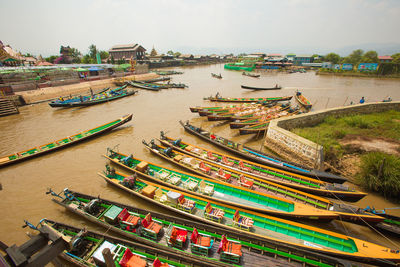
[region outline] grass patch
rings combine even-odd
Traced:
[[[400,194],[400,158],[396,156],[383,153],[379,152],[372,152],[366,154],[361,157],[361,169],[360,173],[356,176],[356,180],[366,188],[372,191],[379,192],[386,197],[391,198],[397,198]]]

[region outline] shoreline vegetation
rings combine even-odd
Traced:
[[[400,111],[391,110],[386,112],[358,115],[345,116],[337,118],[333,116],[326,117],[323,122],[313,127],[298,128],[291,130],[296,134],[314,142],[320,144],[324,147],[325,161],[336,169],[345,174],[354,176],[352,181],[368,190],[380,193],[387,198],[393,198],[397,201],[396,197],[400,196]]]
[[[400,74],[381,75],[373,72],[363,72],[353,71],[333,70],[329,70],[321,69],[316,71],[316,75],[336,76],[348,77],[375,78],[396,79],[400,79]]]

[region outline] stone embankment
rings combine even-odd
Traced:
[[[391,110],[400,110],[400,101],[395,102],[382,102],[361,104],[334,108],[293,116],[277,119],[270,122],[264,144],[267,148],[275,152],[285,158],[310,167],[320,169],[324,167],[324,155],[322,146],[309,140],[290,132],[291,129],[305,127],[310,127],[323,122],[324,118],[328,116],[334,116],[338,117],[346,115],[350,115],[376,113]]]
[[[109,79],[99,80],[82,82],[80,83],[65,85],[53,87],[49,87],[27,91],[19,92],[16,94],[23,98],[24,102],[27,104],[31,104],[38,103],[51,100],[60,97],[60,96],[65,97],[70,95],[83,94],[89,94],[91,88],[95,92],[99,91],[107,87],[115,87],[114,82],[115,78],[111,78]],[[126,79],[145,80],[159,77],[159,75],[152,73],[147,73],[145,74],[141,74],[126,76],[123,78]]]

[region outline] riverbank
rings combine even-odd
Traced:
[[[335,76],[351,77],[366,78],[374,78],[393,79],[400,79],[400,74],[384,75],[379,75],[375,73],[362,72],[348,71],[340,72],[322,71],[318,71],[317,70],[316,75]]]
[[[369,190],[378,192],[388,197],[394,197],[400,195],[400,167],[398,164],[400,161],[400,111],[391,110],[383,112],[367,114],[349,115],[338,118],[334,116],[328,116],[320,123],[311,127],[297,128],[290,130],[294,133],[302,137],[322,145],[324,149],[325,161],[339,171],[344,176],[352,178],[352,182],[356,183]]]
[[[107,87],[115,87],[114,82],[115,78],[101,80],[89,81],[67,85],[53,87],[49,87],[15,93],[24,99],[25,104],[33,104],[52,100],[61,96],[64,97],[71,95],[80,94],[90,94],[90,89],[96,92]],[[159,75],[152,73],[148,73],[144,74],[140,74],[127,76],[123,77],[126,79],[145,80],[149,79],[158,78]]]

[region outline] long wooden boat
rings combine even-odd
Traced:
[[[85,101],[89,100],[92,98],[97,97],[97,96],[105,93],[111,89],[108,87],[95,94],[88,96],[70,97],[69,99],[65,99],[61,97],[58,99],[52,101],[48,104],[52,107],[68,107],[73,103]],[[119,90],[124,88],[120,87],[115,89],[112,91],[118,92]]]
[[[249,126],[254,125],[262,122],[265,120],[261,117],[257,116],[249,119],[243,120],[236,120],[232,122],[230,122],[230,128],[233,129],[238,129],[247,126]]]
[[[171,80],[171,77],[161,76],[157,78],[149,79],[145,80],[144,82],[150,83],[162,81],[167,81]]]
[[[315,169],[311,169],[301,165],[283,160],[241,144],[224,138],[211,133],[203,129],[190,124],[188,121],[184,124],[181,120],[180,123],[184,128],[187,131],[217,146],[218,146],[247,159],[269,166],[296,173],[305,176],[314,178],[333,183],[343,183],[348,180],[343,177],[336,175],[332,173],[322,171]]]
[[[329,221],[339,217],[331,211],[319,209],[313,206],[294,201],[290,196],[273,189],[271,191],[263,190],[256,191],[251,188],[244,187],[234,178],[226,182],[222,180],[214,179],[191,174],[162,166],[139,159],[132,156],[128,156],[108,149],[107,155],[102,155],[113,163],[139,175],[148,181],[154,182],[178,190],[208,199],[234,206],[280,217],[294,219],[317,220]],[[144,169],[139,168],[142,165],[147,167]],[[300,194],[299,195],[305,196],[308,194]],[[120,174],[123,180],[124,175]],[[108,165],[106,169],[111,169]],[[293,194],[296,190],[291,191]]]
[[[145,84],[147,86],[161,86],[164,88],[186,88],[187,86],[185,84],[181,83],[152,83],[145,81],[136,81],[136,83]]]
[[[108,173],[104,175],[100,174],[106,182],[135,196],[142,198],[148,202],[173,211],[178,214],[194,220],[198,220],[205,223],[226,229],[227,231],[245,233],[250,237],[258,237],[271,242],[285,243],[290,246],[345,259],[373,264],[384,265],[400,263],[400,255],[399,251],[352,237],[299,223],[286,220],[243,209],[228,205],[223,204],[187,193],[179,192],[168,187],[149,182],[136,179],[133,184],[129,188],[121,184],[116,173]]]
[[[128,84],[134,87],[135,87],[148,90],[157,91],[161,90],[167,88],[161,85],[156,85],[149,83],[140,83],[133,81],[129,81]]]
[[[206,266],[202,258],[188,257],[182,253],[176,253],[176,251],[170,251],[128,240],[110,236],[103,233],[96,232],[85,229],[81,229],[67,224],[47,219],[42,219],[37,227],[49,227],[57,234],[61,235],[71,240],[71,249],[60,254],[59,257],[76,266],[82,267],[105,266],[106,263],[102,254],[103,249],[109,248],[113,258],[115,266],[124,266],[128,260],[136,265],[133,266],[158,266],[169,266],[184,267],[189,265]]]
[[[260,76],[260,74],[255,74],[247,72],[243,72],[242,75],[251,77],[255,78],[259,78]]]
[[[281,264],[291,266],[319,266],[323,267],[334,266],[347,266],[349,262],[310,251],[308,249],[298,248],[273,240],[267,240],[260,236],[250,236],[246,233],[235,231],[228,231],[224,228],[204,222],[168,215],[164,213],[151,212],[147,210],[92,196],[64,189],[63,194],[56,195],[53,201],[85,219],[130,239],[167,252],[173,251],[179,256],[184,255],[189,260],[193,260],[199,257],[203,260],[204,264],[210,266],[223,266],[226,262],[256,267],[277,265]],[[170,226],[189,231],[188,245],[179,248],[167,245],[168,234]],[[217,252],[224,236],[241,246],[240,252],[236,251],[237,255],[230,255],[221,251],[219,256]],[[204,246],[198,247],[192,244],[191,236],[195,231],[202,236],[211,238],[209,247]],[[128,229],[126,224],[118,217],[125,209],[130,216],[139,217],[137,225]],[[142,222],[149,213],[158,233],[145,229]],[[94,204],[97,209],[90,209]],[[115,222],[110,219],[115,218]]]
[[[341,199],[347,201],[355,202],[366,196],[366,193],[358,191],[342,185],[337,185],[313,179],[307,179],[307,177],[301,177],[301,179],[283,179],[277,175],[273,175],[269,176],[265,175],[259,175],[255,176],[252,172],[246,172],[242,170],[246,169],[243,163],[237,162],[237,167],[233,169],[221,164],[217,164],[217,157],[214,162],[204,161],[203,158],[209,155],[202,153],[195,159],[184,153],[178,151],[173,147],[166,148],[165,146],[161,146],[154,143],[148,144],[144,141],[143,142],[147,149],[155,154],[164,158],[173,163],[197,174],[213,179],[227,180],[236,179],[238,184],[245,186],[250,183],[249,187],[253,187],[254,183],[265,188],[272,185],[268,182],[280,183],[293,188],[316,195]],[[232,161],[231,164],[236,165]],[[249,181],[247,183],[241,181]],[[223,159],[218,159],[219,161]]]
[[[216,97],[211,96],[209,97],[202,98],[205,100],[208,100],[216,102],[233,102],[240,103],[263,102],[270,102],[287,101],[292,99],[292,96],[277,97],[273,97],[253,98],[223,98],[219,96],[214,96]]]
[[[392,215],[387,213],[385,209],[381,210],[376,210],[375,208],[367,206],[367,207],[362,210],[369,213],[380,216],[384,218],[384,221],[381,222],[373,226],[374,227],[386,233],[400,237],[400,216],[398,216]]]
[[[11,164],[20,162],[24,160],[32,158],[53,151],[64,148],[70,145],[75,144],[81,141],[94,137],[103,133],[111,130],[117,127],[126,123],[132,119],[132,114],[128,114],[118,119],[94,128],[54,141],[49,143],[16,153],[9,155],[0,157],[0,167],[2,167]]]
[[[295,99],[304,107],[307,109],[311,109],[312,105],[311,103],[301,92],[297,91],[295,95]]]
[[[197,113],[202,110],[216,110],[225,108],[224,106],[208,107],[202,107],[198,106],[196,107],[189,107],[190,111],[193,113]]]
[[[254,87],[243,85],[241,85],[242,90],[243,89],[256,90],[279,90],[283,87],[279,86],[271,87],[267,88],[259,87]]]
[[[122,90],[117,92],[111,91],[110,90],[110,94],[98,95],[85,101],[79,102],[75,102],[70,104],[69,107],[76,107],[89,106],[103,103],[108,102],[136,94],[139,91],[131,90]]]
[[[306,183],[316,186],[320,185],[321,181],[277,169],[242,159],[184,142],[180,139],[174,139],[161,132],[161,136],[159,140],[163,145],[172,147],[179,151],[196,158],[234,170],[238,170],[249,175],[272,182],[268,187],[267,194],[273,194],[285,199],[306,204],[310,206],[334,212],[339,216],[341,220],[363,224],[366,222],[376,224],[374,223],[382,222],[383,218],[367,212],[357,207],[351,205],[340,203],[310,194],[294,189],[296,187],[290,186],[291,182]],[[268,186],[264,182],[252,187],[254,193],[263,192],[263,186]],[[276,184],[283,185],[278,187]]]
[[[172,70],[166,70],[162,71],[156,70],[157,71],[152,71],[159,75],[163,75],[161,76],[168,75],[183,74],[183,72],[176,71]]]
[[[222,79],[222,75],[221,74],[217,75],[218,74],[211,73],[211,76],[215,78]]]
[[[236,107],[229,110],[229,112],[218,112],[222,110],[221,109],[206,116],[209,121],[229,120],[236,119],[244,119],[250,117],[248,116],[253,116],[253,114],[260,114],[264,113],[266,114],[271,113],[275,113],[282,109],[282,108],[278,106],[268,107],[262,105],[256,104],[257,105],[252,105],[244,107]]]

